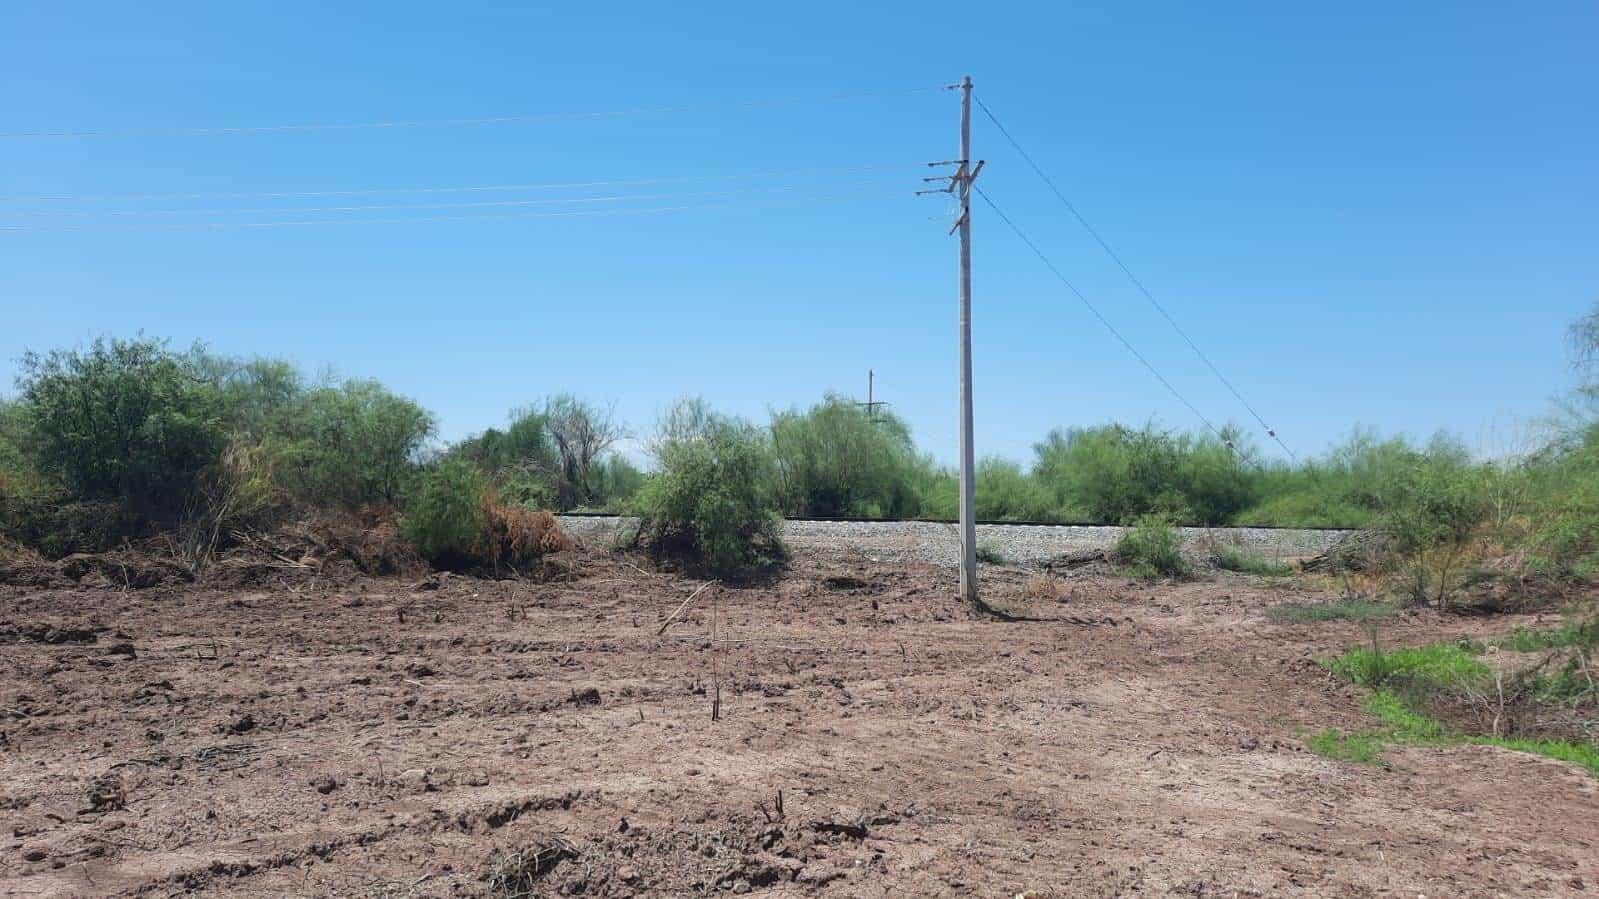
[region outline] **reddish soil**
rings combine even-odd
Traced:
[[[1370,727],[1357,692],[1332,682],[1313,661],[1363,638],[1352,623],[1275,624],[1264,615],[1269,604],[1315,597],[1244,578],[1154,588],[1096,575],[1066,582],[1060,601],[1025,600],[1021,572],[989,572],[988,599],[1051,621],[974,621],[953,598],[950,572],[805,550],[785,577],[769,585],[710,588],[660,637],[656,630],[700,582],[637,570],[628,560],[594,553],[579,580],[561,583],[363,577],[223,589],[196,583],[149,589],[0,587],[0,895],[428,896],[496,895],[496,882],[536,895],[1111,896],[1548,896],[1599,892],[1596,781],[1572,765],[1484,747],[1389,749],[1386,767],[1332,761],[1307,752],[1304,738],[1323,727]],[[1400,645],[1513,625],[1418,615],[1388,625],[1385,640]]]

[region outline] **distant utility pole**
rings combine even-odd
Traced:
[[[856,403],[856,405],[864,407],[867,411],[869,421],[876,422],[876,407],[890,405],[885,401],[874,401],[874,385],[875,375],[874,371],[869,369],[868,401],[864,403]]]
[[[980,610],[988,610],[978,597],[975,525],[975,468],[973,434],[971,337],[971,189],[984,164],[981,160],[972,165],[970,126],[972,79],[966,75],[959,84],[949,86],[962,92],[959,159],[928,164],[932,166],[955,165],[957,170],[951,175],[930,177],[923,181],[948,181],[944,188],[924,190],[919,193],[951,192],[958,198],[959,216],[951,230],[959,232],[959,410],[960,476],[959,508],[961,556],[960,575],[960,595]]]

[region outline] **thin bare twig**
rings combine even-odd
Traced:
[[[666,619],[660,627],[657,633],[658,636],[664,634],[668,627],[690,604],[699,594],[709,587],[716,583],[716,581],[709,581],[699,587],[672,613]]]

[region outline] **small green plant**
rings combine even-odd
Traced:
[[[1580,645],[1582,626],[1574,625],[1533,637],[1529,631],[1500,640],[1541,647],[1546,641],[1572,647],[1565,666],[1552,675],[1544,670],[1552,655],[1542,663],[1505,677],[1475,658],[1488,648],[1483,642],[1467,639],[1383,652],[1373,633],[1371,646],[1354,648],[1327,664],[1330,669],[1345,680],[1371,688],[1364,707],[1383,727],[1365,736],[1375,743],[1374,753],[1386,742],[1433,746],[1465,744],[1492,746],[1573,762],[1599,777],[1599,743],[1542,738],[1531,734],[1501,734],[1499,716],[1493,718],[1492,733],[1456,732],[1434,717],[1431,710],[1497,699],[1502,709],[1508,695],[1511,703],[1560,704],[1586,709],[1594,701],[1593,686],[1583,673],[1587,657]],[[1331,757],[1354,759],[1372,749],[1334,731],[1326,731],[1309,740],[1312,750]]]
[[[1439,723],[1427,716],[1416,711],[1397,693],[1391,690],[1378,689],[1366,701],[1366,709],[1386,726],[1386,736],[1396,741],[1412,743],[1426,743],[1441,740],[1445,735],[1445,730]]]
[[[1185,578],[1191,575],[1191,566],[1181,552],[1181,536],[1168,519],[1159,515],[1146,515],[1139,518],[1132,526],[1125,528],[1113,551],[1114,559],[1136,577],[1152,580],[1160,577]]]
[[[1589,743],[1542,739],[1511,738],[1482,735],[1464,735],[1452,733],[1439,722],[1416,710],[1398,693],[1384,688],[1373,692],[1365,704],[1366,710],[1381,722],[1382,728],[1376,731],[1344,734],[1329,728],[1309,738],[1306,744],[1312,751],[1327,758],[1364,763],[1376,762],[1387,742],[1426,746],[1445,746],[1463,744],[1490,746],[1538,755],[1577,764],[1595,776],[1599,776],[1599,746]]]
[[[1307,740],[1307,747],[1317,755],[1338,760],[1369,764],[1377,762],[1382,748],[1381,738],[1372,734],[1352,733],[1344,734],[1335,729],[1327,728]]]
[[[1322,603],[1285,603],[1268,608],[1267,616],[1276,622],[1309,623],[1339,620],[1347,620],[1361,622],[1375,620],[1393,616],[1399,611],[1392,604],[1356,599]]]
[[[1335,675],[1358,685],[1375,688],[1381,687],[1396,679],[1402,678],[1412,681],[1427,681],[1437,685],[1450,686],[1479,682],[1489,674],[1489,668],[1458,644],[1444,643],[1386,651],[1375,645],[1375,640],[1373,646],[1352,648],[1327,665]]]
[[[1584,621],[1573,621],[1559,628],[1548,630],[1537,630],[1517,628],[1506,636],[1490,640],[1489,644],[1498,648],[1518,652],[1534,652],[1571,646],[1590,648],[1599,647],[1599,615]]]
[[[1293,567],[1285,562],[1269,559],[1256,551],[1237,546],[1223,545],[1212,556],[1217,567],[1225,570],[1268,577],[1282,577],[1293,574]]]
[[[976,558],[981,562],[999,565],[1009,564],[1010,560],[997,543],[986,541],[978,542],[975,552]]]
[[[1494,746],[1515,751],[1525,752],[1576,764],[1584,768],[1592,775],[1599,777],[1599,748],[1591,744],[1554,740],[1534,740],[1514,738],[1468,737],[1464,741],[1472,744]]]

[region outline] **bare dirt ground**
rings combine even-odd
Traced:
[[[195,584],[145,589],[0,587],[0,895],[427,896],[494,895],[495,882],[535,895],[1044,896],[1558,896],[1599,891],[1597,782],[1572,765],[1489,748],[1393,749],[1388,767],[1330,761],[1305,751],[1304,737],[1324,727],[1369,727],[1357,692],[1335,683],[1313,662],[1364,638],[1352,623],[1276,624],[1264,615],[1270,604],[1318,597],[1238,575],[1189,585],[1144,586],[1096,573],[1064,582],[1058,600],[1026,599],[1020,570],[987,570],[988,599],[1049,621],[1011,623],[971,619],[954,599],[949,569],[804,547],[783,579],[746,588],[711,587],[660,637],[659,625],[701,582],[649,571],[597,549],[582,554],[580,580],[537,584],[462,578],[303,580],[224,590]],[[1427,616],[1388,625],[1385,640],[1404,645],[1517,624]]]

